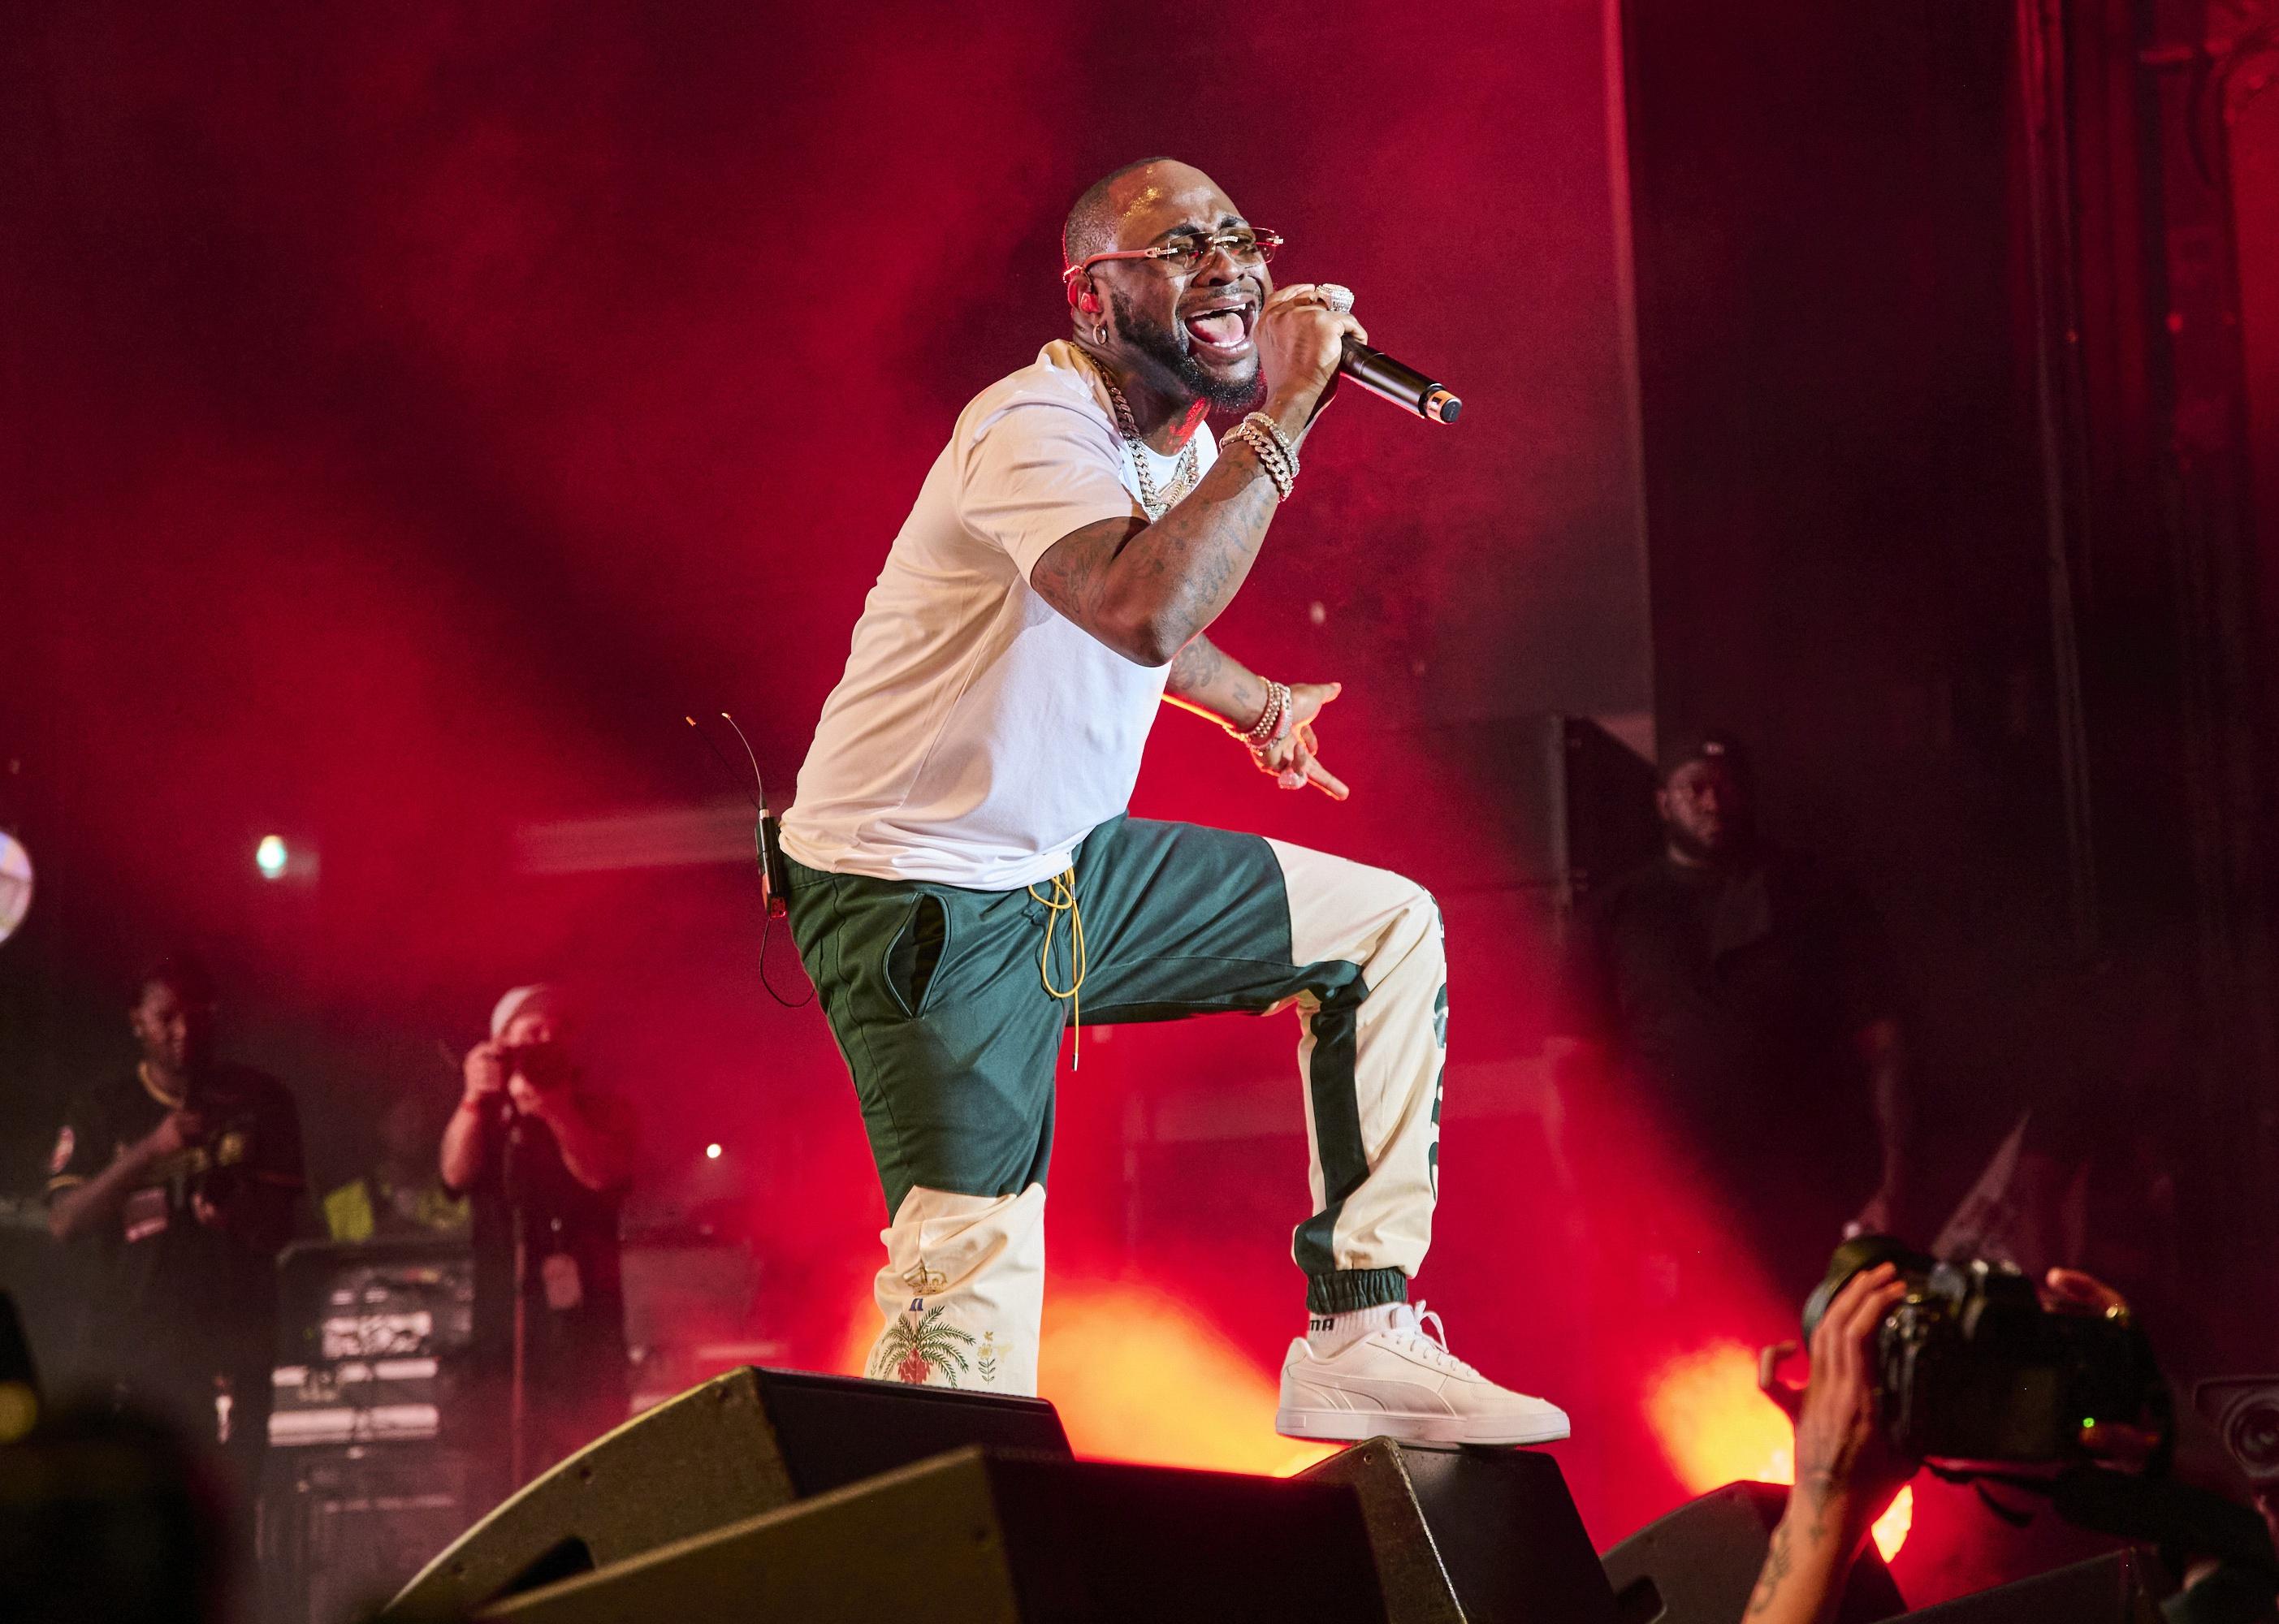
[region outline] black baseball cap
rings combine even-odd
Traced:
[[[1658,758],[1658,782],[1664,786],[1681,768],[1697,762],[1715,762],[1724,765],[1745,784],[1753,778],[1747,751],[1736,736],[1727,729],[1698,728],[1675,732],[1663,739]]]

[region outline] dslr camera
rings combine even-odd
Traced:
[[[544,1090],[558,1086],[571,1080],[572,1071],[567,1054],[557,1041],[544,1041],[500,1048],[497,1054],[503,1076],[510,1078],[519,1072],[532,1085]]]
[[[1884,1432],[1894,1447],[1911,1458],[1968,1464],[2074,1464],[2091,1459],[2082,1434],[2097,1421],[2135,1423],[2156,1405],[2161,1380],[2145,1338],[2127,1317],[2047,1310],[2034,1284],[2012,1265],[1983,1260],[1941,1262],[1889,1237],[1866,1234],[1843,1243],[1806,1305],[1802,1324],[1807,1343],[1838,1293],[1857,1273],[1887,1262],[1895,1265],[1908,1290],[1876,1329],[1871,1351]]]

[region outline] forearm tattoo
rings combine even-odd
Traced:
[[[1197,699],[1204,698],[1226,663],[1224,655],[1206,638],[1199,634],[1184,645],[1172,663],[1166,686],[1178,696]]]
[[[1827,1455],[1800,1461],[1798,1480],[1813,1511],[1812,1536],[1816,1540],[1827,1536],[1829,1505],[1839,1490],[1848,1484],[1859,1450],[1859,1443],[1848,1436],[1839,1441]]]
[[[1763,1567],[1751,1597],[1747,1612],[1753,1617],[1769,1610],[1776,1597],[1782,1585],[1792,1571],[1793,1562],[1789,1545],[1790,1534],[1787,1523],[1784,1521],[1775,1528]]]
[[[1209,624],[1231,599],[1251,567],[1278,502],[1271,481],[1256,477],[1254,452],[1231,449],[1188,496],[1141,533],[1116,562],[1143,571],[1171,617],[1192,636]]]
[[[1204,711],[1232,726],[1245,730],[1255,723],[1264,710],[1266,701],[1263,680],[1216,647],[1206,636],[1199,632],[1183,647],[1172,663],[1167,680],[1167,694],[1191,709]]]

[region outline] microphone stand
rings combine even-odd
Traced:
[[[510,1340],[509,1410],[510,1491],[519,1490],[526,1482],[526,1320],[527,1244],[525,1191],[519,1176],[518,1154],[522,1147],[522,1115],[509,1098],[503,1107],[502,1187],[509,1207],[511,1235],[513,1300]]]

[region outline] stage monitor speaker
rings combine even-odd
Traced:
[[[1067,1457],[1070,1447],[1055,1410],[1042,1400],[747,1367],[710,1381],[612,1430],[505,1500],[423,1569],[380,1616],[385,1624],[458,1619],[498,1598],[608,1565],[963,1445],[982,1443]]]
[[[1359,1503],[1346,1484],[1140,1467],[971,1448],[906,1467],[499,1604],[479,1615],[487,1624],[620,1624],[624,1620],[671,1620],[672,1624],[873,1624],[879,1619],[934,1617],[971,1624],[1221,1619],[1304,1619],[1308,1624],[1376,1624],[1385,1617]]]
[[[1742,1618],[1766,1557],[1771,1532],[1783,1516],[1789,1490],[1781,1485],[1738,1481],[1704,1495],[1648,1525],[1607,1552],[1602,1563],[1615,1594],[1619,1624],[1730,1624]],[[1838,1624],[1868,1624],[1901,1616],[1907,1605],[1885,1564],[1870,1544],[1853,1565],[1837,1617]]]
[[[2158,1587],[2146,1558],[2126,1550],[1906,1614],[1906,1624],[2160,1624],[2161,1614],[2154,1597]]]
[[[1352,1447],[1306,1470],[1301,1480],[1348,1483],[1358,1492],[1390,1624],[1612,1624],[1616,1616],[1611,1590],[1554,1459],[1523,1450],[1410,1444],[1379,1436]]]

